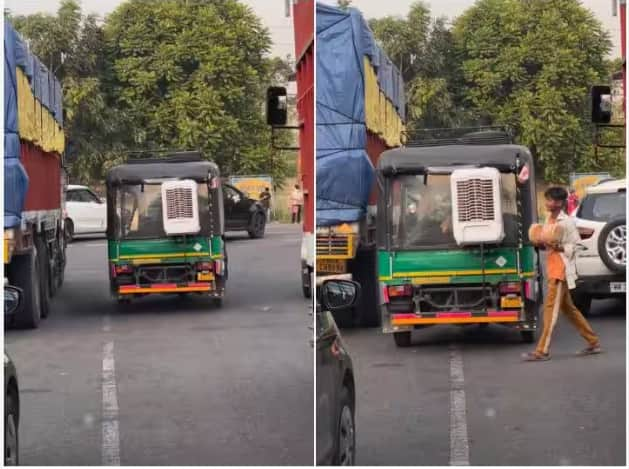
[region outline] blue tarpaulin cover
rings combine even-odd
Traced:
[[[4,195],[5,199],[4,218],[4,228],[14,227],[20,224],[22,211],[28,187],[28,177],[20,161],[20,144],[18,122],[17,85],[16,68],[20,68],[28,78],[32,90],[37,100],[52,113],[55,120],[62,126],[62,89],[59,82],[37,57],[30,53],[26,43],[6,19],[4,25],[4,177]]]
[[[17,35],[9,23],[5,20],[4,37],[4,174],[4,229],[19,226],[21,219],[21,214],[28,186],[28,178],[19,158],[20,154],[20,144],[18,132],[17,107],[16,56],[20,53]]]
[[[372,33],[360,12],[352,7],[345,11],[317,2],[316,18],[317,30],[316,108],[317,116],[317,132],[316,137],[317,203],[316,214],[317,226],[327,226],[360,220],[365,214],[374,178],[374,169],[366,153],[367,131],[365,120],[364,57],[368,57],[376,71],[380,88],[397,109],[404,120],[404,86],[399,72],[376,43]]]

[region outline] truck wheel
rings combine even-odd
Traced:
[[[361,297],[359,303],[355,308],[356,322],[359,326],[366,327],[379,327],[381,324],[381,320],[378,302],[378,285],[376,267],[376,254],[375,250],[366,250],[357,252],[353,270],[354,278],[361,286]]]
[[[626,269],[626,220],[623,218],[610,221],[603,229],[600,234],[598,241],[598,248],[599,254],[604,264],[611,270],[618,273],[624,273]]]
[[[41,318],[47,318],[49,315],[51,307],[50,274],[50,265],[47,245],[39,236],[35,240],[39,268],[40,290]]]
[[[18,313],[14,320],[17,327],[24,328],[37,328],[41,319],[40,289],[39,270],[37,255],[35,250],[27,254],[14,257],[10,269],[10,282],[24,291],[24,300],[22,309]]]
[[[302,267],[302,289],[304,297],[308,299],[312,298],[312,285],[311,281],[313,274],[312,270],[309,266],[306,273],[304,272]]]
[[[397,347],[406,348],[404,347],[409,347],[411,344],[411,331],[405,331],[401,332],[397,332],[393,333],[394,340]]]

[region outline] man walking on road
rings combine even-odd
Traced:
[[[576,270],[575,259],[576,251],[580,238],[574,221],[563,212],[568,196],[566,190],[560,187],[552,187],[545,192],[546,206],[549,216],[542,230],[543,247],[548,251],[546,266],[547,289],[543,312],[543,328],[536,351],[524,355],[525,361],[544,361],[550,359],[550,345],[553,331],[557,321],[561,309],[588,344],[579,354],[584,355],[595,354],[601,352],[599,339],[588,322],[574,304],[569,290],[576,288]],[[557,241],[550,241],[553,237]]]
[[[302,208],[304,201],[304,197],[299,185],[295,183],[294,189],[291,194],[290,198],[290,202],[292,215],[292,223],[301,223],[301,214]]]
[[[267,224],[271,221],[271,195],[270,191],[268,187],[266,187],[264,191],[260,194],[259,198],[260,202],[264,209],[265,211]]]

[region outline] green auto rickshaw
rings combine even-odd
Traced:
[[[203,160],[200,152],[170,152],[158,157],[133,158],[109,171],[106,178],[108,213],[107,231],[110,287],[112,295],[120,302],[128,302],[132,299],[151,294],[197,294],[209,296],[217,306],[222,305],[228,273],[224,234],[224,214],[222,188],[219,170],[215,163]]]
[[[380,289],[382,326],[385,333],[393,333],[397,346],[409,346],[413,329],[438,324],[499,324],[516,328],[526,342],[534,341],[541,295],[538,253],[528,238],[528,227],[537,221],[535,181],[533,159],[527,148],[496,137],[496,132],[478,132],[456,139],[413,143],[383,153],[378,163],[377,173],[380,189],[377,214],[378,271]]]

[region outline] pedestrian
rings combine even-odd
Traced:
[[[301,214],[303,203],[303,194],[298,184],[295,185],[290,197],[290,202],[292,218],[292,223],[301,223]]]
[[[567,214],[572,216],[574,212],[577,208],[579,204],[579,198],[574,188],[571,188],[567,203]]]
[[[270,191],[268,187],[266,187],[263,192],[260,193],[259,200],[265,211],[267,223],[271,221],[271,195]]]
[[[566,190],[560,187],[551,187],[545,193],[545,205],[548,212],[548,218],[542,229],[541,242],[537,245],[547,251],[546,270],[547,289],[543,310],[543,329],[535,351],[526,354],[522,357],[527,361],[544,361],[550,359],[550,345],[553,331],[556,325],[560,309],[564,313],[587,343],[587,347],[580,351],[580,355],[600,354],[601,350],[599,339],[588,322],[572,301],[570,290],[576,287],[576,273],[575,256],[580,237],[573,219],[569,218],[562,210],[566,206],[568,194]]]

